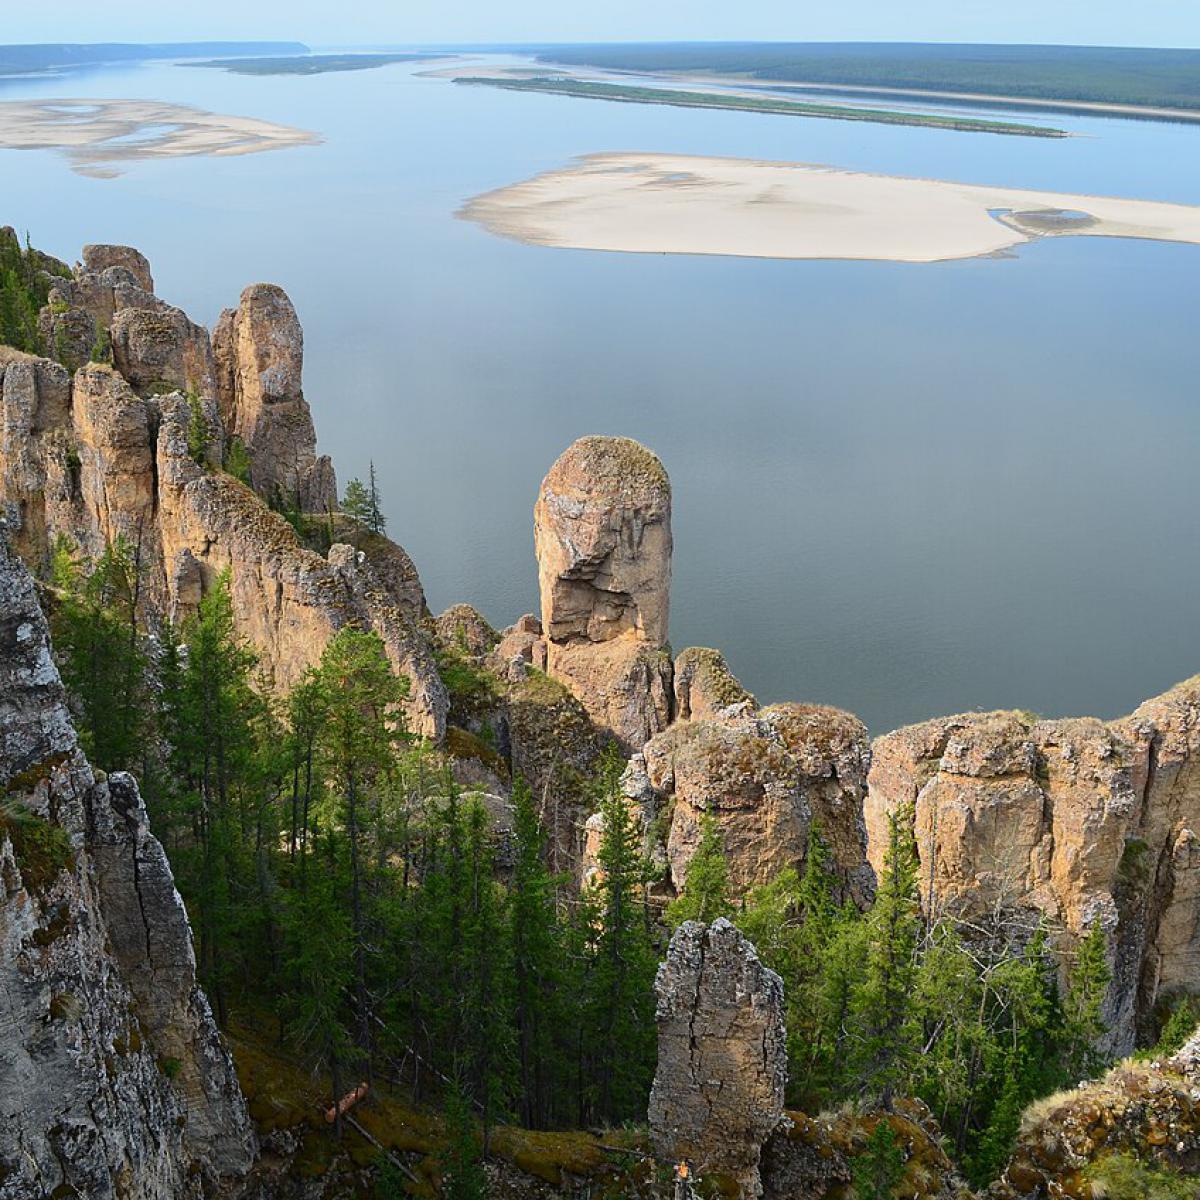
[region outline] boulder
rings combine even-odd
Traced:
[[[754,1198],[762,1193],[759,1171],[761,1147],[782,1119],[787,1070],[783,985],[779,976],[761,964],[754,946],[728,921],[721,917],[710,926],[687,921],[675,932],[654,984],[657,998],[658,1062],[649,1104],[650,1133],[657,1156],[667,1162],[688,1161],[698,1176],[719,1175],[730,1185],[719,1194]]]
[[[221,413],[227,431],[241,440],[250,458],[250,481],[255,490],[271,500],[278,495],[305,511],[323,513],[337,508],[336,483],[329,458],[316,456],[316,437],[310,411],[302,391],[303,333],[293,305],[281,287],[257,283],[243,290],[237,309],[223,311],[214,330],[213,339]]]
[[[670,483],[661,461],[650,450],[627,438],[583,437],[563,452],[543,481],[535,507],[535,546],[538,559],[542,623],[547,645],[547,670],[571,689],[600,727],[612,731],[627,749],[637,749],[669,724],[672,714],[672,663],[666,650],[672,549]]]

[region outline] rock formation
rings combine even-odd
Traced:
[[[1120,1155],[1189,1177],[1200,1172],[1200,1029],[1176,1055],[1164,1062],[1123,1062],[1102,1078],[1037,1103],[1025,1115],[1015,1149],[1003,1176],[984,1193],[984,1200],[1023,1200],[1027,1197],[1057,1196],[1100,1197],[1109,1193],[1091,1186],[1097,1170],[1108,1156]],[[1180,1179],[1180,1189],[1169,1194],[1185,1195]]]
[[[672,814],[666,847],[671,879],[677,891],[686,886],[687,868],[699,844],[703,816],[712,816],[721,832],[732,885],[737,891],[772,880],[783,868],[803,865],[810,829],[815,821],[845,893],[862,905],[874,894],[874,876],[866,860],[867,838],[861,815],[870,756],[866,729],[857,718],[834,708],[786,703],[727,719],[680,722],[647,743],[643,751],[646,779]]]
[[[426,614],[421,582],[406,552],[384,537],[363,536],[359,548],[319,555],[254,493],[220,469],[230,434],[244,437],[252,456],[252,477],[263,492],[321,510],[336,497],[329,460],[316,457],[311,418],[300,387],[301,335],[291,304],[279,289],[258,285],[247,290],[237,311],[226,316],[216,358],[205,330],[154,295],[148,264],[136,250],[91,246],[71,278],[55,276],[43,317],[54,323],[74,312],[111,339],[114,364],[85,361],[73,372],[52,361],[0,347],[0,496],[17,546],[27,562],[43,567],[59,534],[94,559],[118,535],[135,548],[141,569],[140,592],[148,622],[186,618],[222,571],[229,570],[237,628],[259,654],[266,677],[282,692],[299,680],[337,630],[349,623],[380,632],[391,662],[412,681],[407,711],[410,729],[437,739],[443,734],[448,701],[422,623]],[[198,463],[189,436],[196,404],[209,437],[203,463]]]
[[[670,484],[662,463],[651,451],[627,438],[583,437],[562,453],[543,481],[535,507],[535,536],[548,673],[564,682],[600,727],[611,731],[628,750],[636,750],[670,723],[672,712],[672,667],[667,644],[672,541]]]
[[[1200,793],[1200,677],[1142,705],[1132,716],[1107,724],[1093,719],[1039,721],[1019,713],[966,714],[900,730],[875,741],[866,810],[871,860],[879,870],[891,814],[911,813],[919,857],[923,901],[929,910],[968,917],[1023,910],[1043,917],[1060,932],[1063,949],[1098,922],[1106,932],[1114,975],[1107,1012],[1114,1052],[1127,1052],[1158,997],[1177,989],[1194,990],[1200,977]]]
[[[259,283],[244,289],[237,309],[223,311],[213,333],[221,416],[230,435],[240,438],[249,455],[251,485],[268,499],[278,494],[304,511],[322,513],[337,507],[336,483],[330,459],[316,456],[316,437],[309,408],[302,393],[303,332],[291,301],[281,287]]]
[[[728,921],[721,917],[709,927],[686,921],[675,933],[656,979],[658,1043],[658,1064],[648,1109],[651,1133],[658,1158],[670,1163],[687,1160],[701,1177],[712,1173],[727,1178],[741,1197],[760,1196],[759,1162],[762,1145],[781,1120],[786,1080],[786,1042],[783,1018],[783,984],[778,975],[761,965],[753,945]]]
[[[0,1097],[0,1200],[75,1195],[101,1200],[196,1200],[251,1168],[256,1143],[233,1068],[196,980],[189,926],[162,848],[149,832],[138,788],[130,775],[96,776],[77,744],[31,579],[0,532],[0,783],[5,793],[0,812]]]
[[[733,675],[719,650],[694,647],[682,651],[674,663],[675,716],[679,720],[699,720],[737,716],[756,710],[758,706],[754,698]]]

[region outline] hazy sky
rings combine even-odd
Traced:
[[[1200,0],[917,0],[664,0],[297,0],[206,0],[198,4],[144,0],[44,0],[39,5],[0,0],[0,41],[178,40],[207,38],[286,38],[318,43],[468,41],[707,40],[951,40],[1169,46],[1200,46]]]

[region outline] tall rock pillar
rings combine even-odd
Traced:
[[[535,536],[548,671],[574,693],[597,724],[613,733],[627,750],[636,751],[671,722],[672,712],[672,665],[667,643],[672,544],[670,483],[664,466],[654,453],[630,438],[590,436],[577,440],[561,455],[542,482],[535,508]]]
[[[676,932],[656,978],[658,1042],[658,1065],[649,1104],[649,1121],[656,1154],[667,1162],[687,1161],[699,1176],[718,1174],[745,1200],[761,1195],[759,1163],[762,1145],[782,1119],[786,1074],[786,1039],[783,1015],[783,983],[778,975],[761,964],[754,946],[727,920],[721,917],[710,926],[686,921]]]

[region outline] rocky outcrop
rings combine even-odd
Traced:
[[[843,894],[864,905],[874,892],[874,874],[866,860],[867,838],[861,815],[870,756],[866,729],[858,719],[835,708],[787,703],[729,719],[680,722],[648,742],[643,751],[646,778],[672,816],[666,845],[671,880],[677,891],[685,888],[688,866],[700,842],[703,817],[712,816],[723,838],[731,885],[738,891],[772,880],[783,868],[803,866],[810,831],[815,821],[820,837],[831,852],[830,865],[840,880]]]
[[[963,918],[1023,910],[1047,920],[1067,953],[1076,938],[1098,923],[1105,930],[1114,977],[1107,1010],[1114,1052],[1127,1052],[1158,997],[1175,989],[1194,989],[1200,973],[1200,854],[1195,847],[1200,821],[1200,678],[1143,705],[1131,717],[1108,724],[1092,719],[1040,721],[1019,713],[966,714],[900,730],[875,741],[866,811],[871,861],[880,869],[891,815],[903,812],[911,820],[919,856],[923,902],[929,911]]]
[[[1200,1176],[1200,1037],[1200,1030],[1176,1055],[1165,1061],[1123,1062],[1101,1079],[1035,1103],[1025,1114],[1015,1149],[1003,1176],[984,1193],[985,1200],[1023,1200],[1027,1197],[1058,1196],[1086,1197],[1098,1200],[1107,1194],[1102,1185],[1104,1161],[1114,1155],[1182,1176]],[[1184,1196],[1180,1179],[1180,1189],[1169,1194]]]
[[[716,649],[693,647],[681,651],[674,664],[675,715],[678,720],[703,720],[744,715],[757,709],[757,702],[731,672],[722,654]]]
[[[149,261],[141,252],[132,247],[108,244],[90,244],[84,246],[82,252],[83,267],[89,272],[100,273],[114,267],[128,271],[138,286],[146,292],[154,294],[155,288]]]
[[[755,949],[731,923],[721,917],[709,927],[686,921],[676,932],[656,978],[658,1062],[648,1110],[651,1133],[658,1158],[673,1163],[686,1159],[700,1176],[714,1174],[726,1177],[741,1198],[761,1195],[759,1164],[761,1147],[782,1118],[786,1076],[786,1042],[783,1015],[783,984],[778,975],[761,965]]]
[[[228,432],[217,403],[216,361],[205,330],[155,296],[145,258],[127,247],[91,247],[71,278],[54,277],[44,318],[54,320],[74,312],[110,336],[114,363],[87,362],[72,373],[50,360],[0,348],[0,492],[16,545],[27,562],[44,568],[60,534],[93,559],[119,536],[127,540],[139,564],[139,597],[148,624],[188,618],[222,570],[229,569],[237,629],[259,655],[266,679],[285,692],[317,661],[333,633],[347,624],[378,630],[396,668],[410,678],[408,724],[413,731],[441,738],[448,702],[424,628],[425,600],[417,571],[405,551],[384,537],[352,531],[357,543],[328,558],[308,548],[292,526],[221,469]],[[315,454],[311,419],[300,388],[301,336],[290,302],[277,288],[249,288],[239,309],[227,317],[221,400],[251,432],[259,483],[272,495],[278,484],[307,480],[300,489],[320,508],[334,496],[332,471]],[[201,464],[188,437],[197,406],[208,439]]]
[[[212,335],[222,419],[230,435],[240,439],[250,457],[250,483],[261,495],[272,498],[278,495],[304,511],[323,513],[337,508],[336,483],[330,459],[316,456],[316,437],[310,411],[302,391],[303,333],[293,306],[285,291],[274,285],[256,284],[244,289],[237,309],[223,311]]]
[[[232,1064],[198,985],[187,919],[162,848],[149,832],[137,787],[130,776],[97,777],[77,745],[31,578],[0,535],[0,784],[0,1026],[0,1199],[11,1200],[77,1195],[96,1200],[197,1200],[250,1169],[255,1141]]]
[[[662,463],[650,450],[627,438],[584,437],[572,444],[558,459],[542,483],[535,509],[535,536],[548,673],[565,683],[600,727],[611,731],[627,749],[637,749],[671,722],[673,704],[672,667],[667,644],[672,541],[670,484]]]

